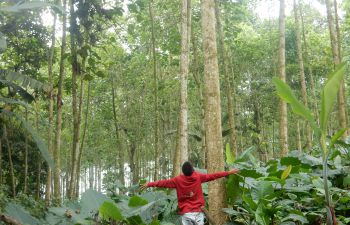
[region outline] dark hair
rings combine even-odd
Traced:
[[[185,176],[191,176],[194,171],[192,164],[189,162],[187,161],[183,163],[182,167],[182,171]]]

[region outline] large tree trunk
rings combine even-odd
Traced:
[[[16,191],[15,186],[16,188],[15,181],[14,168],[12,158],[12,151],[11,146],[9,142],[8,136],[7,129],[6,125],[3,125],[3,139],[5,140],[6,144],[7,151],[8,155],[8,162],[10,167],[10,171],[11,187],[12,197],[16,198]]]
[[[204,106],[203,87],[202,89],[203,83],[203,79],[201,79],[199,71],[199,66],[197,48],[197,44],[195,35],[193,33],[193,28],[192,31],[192,36],[191,36],[193,52],[193,73],[194,79],[198,89],[198,93],[200,104],[201,111],[200,116],[201,125],[200,123],[201,141],[201,161],[200,159],[201,168],[205,168],[207,167],[206,162],[206,153],[205,132],[205,126],[204,122],[205,112]]]
[[[202,0],[201,4],[202,16],[203,51],[204,57],[204,75],[205,97],[205,114],[206,141],[208,156],[208,172],[210,173],[224,170],[224,162],[222,144],[221,112],[220,97],[219,71],[218,67],[215,28],[216,21],[215,14],[215,0]],[[225,206],[225,193],[224,182],[222,179],[209,183],[209,207],[211,215],[217,224],[224,224],[226,217],[222,210]]]
[[[182,0],[181,19],[181,47],[180,70],[180,104],[178,128],[178,135],[176,145],[176,152],[178,152],[179,156],[176,161],[176,164],[174,164],[174,168],[177,172],[173,175],[180,175],[180,168],[181,164],[188,160],[188,115],[187,92],[187,87],[189,68],[189,45],[191,33],[191,0]]]
[[[280,4],[279,27],[279,37],[278,60],[278,73],[279,77],[282,81],[286,82],[285,61],[285,0],[280,0]],[[281,156],[285,156],[288,152],[288,134],[287,111],[287,103],[280,99],[279,106],[279,135],[280,150]]]
[[[55,38],[56,24],[57,16],[55,12],[53,12],[54,16],[53,31],[52,30],[51,44],[48,63],[48,82],[50,87],[49,100],[49,119],[48,140],[48,149],[50,154],[53,154],[53,142],[52,138],[53,130],[53,107],[54,103],[53,94],[53,75],[52,73],[53,59],[55,52],[55,48],[56,36]],[[45,196],[45,202],[47,206],[50,204],[51,194],[51,188],[52,172],[50,167],[48,167],[47,172],[47,178]]]
[[[219,5],[218,1],[216,0],[215,3],[215,7],[217,23],[218,36],[219,40],[219,48],[221,53],[222,63],[224,75],[225,91],[227,102],[227,109],[228,119],[230,131],[230,140],[229,142],[232,150],[235,156],[238,154],[236,138],[236,131],[235,126],[234,109],[232,95],[231,83],[229,75],[229,62],[230,62],[228,54],[228,50],[226,47],[224,39],[224,34],[220,16],[221,16]]]
[[[326,0],[327,15],[328,25],[330,35],[331,45],[333,57],[333,62],[335,66],[336,66],[341,63],[340,50],[339,46],[339,42],[335,28],[332,12],[332,4],[330,0]],[[344,81],[342,80],[339,90],[338,95],[338,109],[339,125],[341,129],[346,128],[347,128],[347,123],[345,105],[345,90]],[[346,131],[343,135],[343,139],[347,138],[347,133]]]
[[[307,91],[305,77],[303,56],[301,40],[300,23],[298,12],[299,12],[298,9],[297,5],[296,0],[293,1],[294,5],[294,14],[295,20],[296,36],[297,52],[298,58],[299,72],[301,87],[302,96],[305,107],[308,107]],[[310,151],[312,147],[312,132],[310,124],[306,121],[306,148],[309,152]]]
[[[153,0],[150,0],[149,5],[149,11],[151,23],[151,38],[152,46],[153,66],[153,74],[154,80],[153,78],[154,98],[154,149],[154,157],[155,169],[153,179],[157,181],[158,173],[158,160],[159,148],[159,137],[158,135],[159,125],[158,94],[158,86],[157,67],[157,63],[155,41],[154,21],[153,6]]]
[[[67,197],[71,198],[75,196],[74,192],[75,192],[77,173],[77,160],[79,151],[80,135],[80,109],[81,105],[78,101],[78,88],[77,79],[80,72],[77,54],[77,38],[76,36],[78,31],[78,27],[76,17],[76,13],[74,10],[74,6],[75,0],[70,0],[70,31],[71,53],[72,59],[71,63],[72,69],[72,103],[73,125],[73,139],[71,155],[70,174],[70,179]],[[81,81],[81,86],[83,83]]]
[[[55,144],[53,150],[53,156],[55,165],[54,170],[54,188],[53,192],[54,198],[54,203],[60,205],[61,203],[61,195],[60,174],[61,161],[60,163],[61,142],[62,118],[62,104],[63,106],[62,98],[65,67],[64,66],[64,58],[66,46],[66,15],[67,14],[63,13],[62,38],[61,51],[60,66],[58,86],[57,99],[56,105],[57,109],[56,122],[56,129]],[[66,12],[66,0],[63,0],[63,8]]]

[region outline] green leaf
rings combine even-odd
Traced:
[[[82,194],[81,201],[81,214],[88,216],[89,216],[92,214],[96,213],[104,202],[111,202],[113,201],[106,196],[107,195],[103,195],[103,194],[91,189],[88,190]]]
[[[253,154],[251,153],[256,150],[256,147],[254,146],[252,146],[250,147],[240,154],[236,160],[236,162],[244,162],[248,161],[251,157],[249,157]]]
[[[43,223],[39,221],[39,220],[30,215],[22,206],[16,204],[10,203],[6,206],[5,210],[6,214],[10,216],[11,217],[15,218],[15,219],[23,224],[30,225],[38,225]]]
[[[315,120],[310,110],[303,105],[295,96],[289,85],[288,85],[277,77],[274,77],[273,80],[277,90],[277,94],[279,95],[281,99],[285,101],[291,105],[293,112],[301,116],[309,122],[314,129],[318,129],[315,123]]]
[[[248,205],[250,209],[256,210],[257,209],[257,205],[251,197],[245,194],[243,194],[242,197],[243,201]]]
[[[259,174],[256,170],[250,169],[252,170],[246,169],[241,169],[239,175],[243,177],[249,177],[256,178],[263,177],[264,175],[260,173]]]
[[[148,201],[138,196],[134,196],[130,198],[128,205],[130,207],[144,206],[144,205],[148,204]]]
[[[267,199],[272,197],[274,192],[274,189],[272,185],[272,182],[268,181],[259,181],[256,186],[257,187],[252,188],[252,192],[251,192],[253,199],[259,202],[259,201],[263,199]]]
[[[321,102],[320,123],[320,127],[322,131],[322,132],[326,132],[328,119],[331,112],[333,108],[341,82],[343,79],[345,73],[345,69],[346,69],[345,63],[343,63],[338,66],[334,72],[330,74],[328,80],[325,85],[322,91],[321,96]]]
[[[268,214],[264,212],[265,206],[264,204],[259,204],[259,205],[255,213],[255,218],[258,224],[261,225],[269,225],[270,223],[270,218]]]
[[[288,177],[292,169],[292,167],[290,164],[283,172],[281,176],[281,179],[284,180]]]
[[[241,195],[241,190],[239,184],[239,176],[230,175],[228,178],[226,185],[226,197],[228,202],[230,203],[234,203]]]
[[[288,165],[296,166],[301,164],[302,163],[300,159],[296,157],[291,156],[287,156],[282,158],[281,159],[280,161],[281,165],[289,166]]]
[[[286,221],[290,221],[290,220],[294,221],[298,221],[302,223],[303,224],[308,224],[308,220],[303,216],[296,214],[289,214],[288,216],[283,218],[282,221],[282,222]]]
[[[107,220],[111,219],[117,221],[123,220],[123,217],[120,211],[114,203],[106,201],[102,205],[99,209],[99,212],[102,218]]]
[[[333,148],[334,145],[339,138],[346,132],[348,128],[343,128],[343,129],[339,131],[335,134],[332,136],[329,146],[331,148]]]
[[[229,164],[233,164],[234,162],[235,161],[234,156],[230,148],[230,144],[228,142],[226,145],[226,163]]]
[[[156,219],[152,221],[149,225],[160,225],[160,221]]]
[[[345,177],[344,177],[343,181],[343,185],[347,187],[350,187],[350,174],[349,174]]]

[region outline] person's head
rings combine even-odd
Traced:
[[[183,163],[182,167],[182,171],[185,176],[191,176],[194,171],[194,169],[191,163],[187,161]]]

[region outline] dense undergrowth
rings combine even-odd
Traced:
[[[222,209],[229,215],[230,221],[226,224],[267,224],[291,225],[304,224],[325,224],[327,212],[325,206],[322,172],[322,158],[319,150],[315,149],[312,156],[298,151],[293,151],[287,156],[277,160],[273,159],[265,163],[259,161],[253,156],[255,148],[251,148],[246,151],[235,161],[227,166],[240,168],[241,172],[239,175],[232,175],[226,180],[228,208]],[[128,189],[126,193],[120,195],[110,190],[107,195],[90,190],[83,193],[80,200],[67,202],[61,207],[51,207],[46,209],[43,202],[38,202],[27,196],[19,196],[14,200],[7,197],[5,189],[0,192],[1,210],[7,215],[16,219],[24,224],[132,224],[136,225],[147,224],[180,224],[176,212],[177,204],[174,192],[160,189],[151,190],[140,194],[135,186]],[[328,165],[329,169],[328,178],[330,194],[334,203],[335,212],[339,225],[350,223],[350,194],[349,190],[350,180],[350,155],[348,150],[350,145],[343,142],[338,142],[337,149],[332,151],[329,157]],[[207,186],[203,185],[204,193],[207,193]]]

